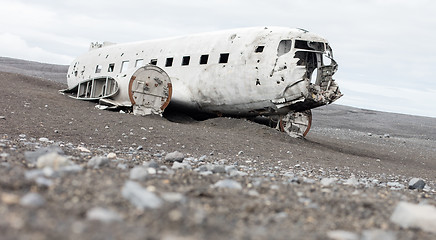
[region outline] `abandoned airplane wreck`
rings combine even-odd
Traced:
[[[168,105],[181,111],[202,113],[218,116],[250,117],[263,116],[277,122],[276,128],[293,136],[306,136],[311,126],[311,109],[331,103],[342,96],[338,86],[332,77],[339,67],[334,60],[332,50],[327,40],[306,30],[277,27],[261,27],[256,28],[237,29],[163,39],[121,44],[107,43],[92,43],[89,52],[79,57],[70,65],[67,76],[68,89],[61,91],[76,99],[99,101],[102,104],[113,107],[130,107],[135,115],[162,114]]]

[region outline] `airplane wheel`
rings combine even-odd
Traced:
[[[311,110],[307,110],[303,112],[290,112],[282,118],[281,117],[280,124],[280,131],[285,132],[289,135],[295,137],[305,137],[309,131],[311,126],[312,120],[312,115]]]

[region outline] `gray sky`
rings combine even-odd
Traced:
[[[332,46],[339,68],[335,78],[345,95],[336,103],[357,107],[384,111],[436,117],[436,82],[433,73],[436,68],[436,1],[428,0],[271,0],[210,0],[206,1],[182,0],[161,0],[157,1],[141,0],[124,0],[120,1],[98,0],[0,0],[0,56],[4,56],[57,64],[70,64],[74,58],[86,52],[91,41],[108,41],[120,43],[225,29],[258,26],[278,26],[303,28],[327,38]]]

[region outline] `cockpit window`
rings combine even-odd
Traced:
[[[324,52],[324,43],[322,42],[316,42],[300,40],[295,40],[295,48],[300,49],[316,51]]]
[[[281,41],[280,41],[277,52],[278,57],[279,57],[287,53],[291,50],[292,44],[292,40],[283,40]]]

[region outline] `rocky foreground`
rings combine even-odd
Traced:
[[[420,127],[413,123],[412,132],[403,129],[397,133],[387,121],[374,127],[356,128],[364,119],[365,113],[353,123],[322,111],[314,112],[314,118],[325,119],[346,127],[333,127],[319,121],[305,139],[294,139],[271,128],[242,119],[218,118],[200,122],[174,123],[157,116],[139,117],[123,113],[98,110],[93,103],[77,101],[56,93],[65,85],[16,74],[0,73],[0,211],[0,225],[1,239],[436,239],[435,139],[431,132],[436,126],[427,124],[430,119],[421,119],[426,125]],[[376,119],[377,113],[372,113],[370,117]],[[418,134],[419,129],[430,129]]]

